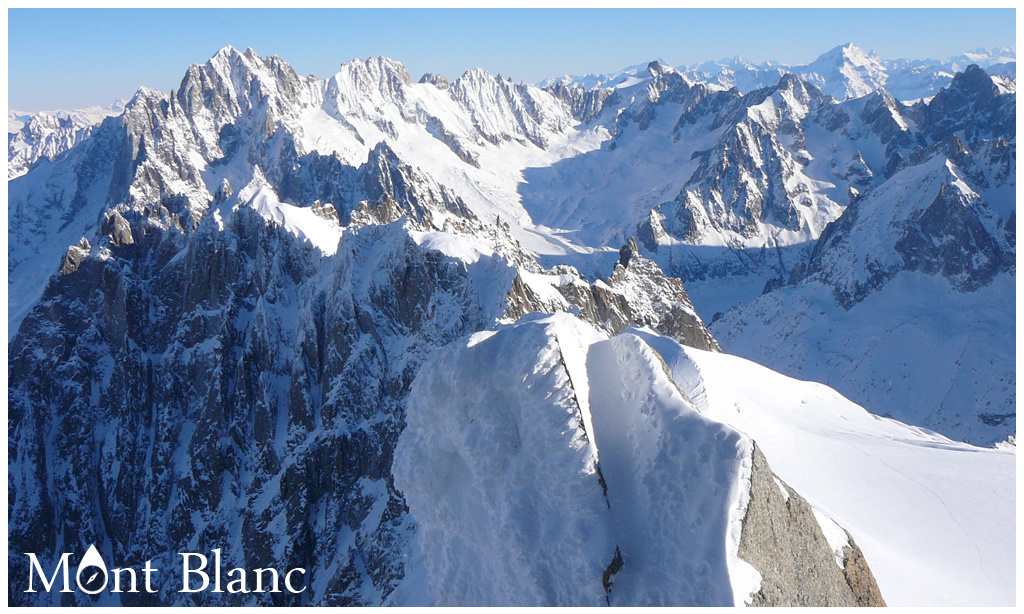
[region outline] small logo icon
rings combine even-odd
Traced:
[[[96,594],[102,591],[106,586],[108,582],[108,572],[106,566],[95,545],[91,545],[83,557],[78,568],[76,579],[79,589],[88,594]]]

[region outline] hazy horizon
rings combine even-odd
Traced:
[[[741,56],[752,62],[775,61],[793,65],[806,64],[838,45],[851,43],[887,59],[944,59],[981,47],[1015,47],[1015,9],[950,10],[946,9],[715,9],[570,10],[398,9],[360,10],[181,9],[9,9],[9,108],[27,112],[103,105],[131,97],[142,85],[166,92],[177,87],[189,64],[204,62],[223,47],[254,48],[261,56],[276,55],[289,62],[299,74],[333,75],[342,62],[381,55],[401,60],[415,80],[426,71],[454,78],[474,67],[529,83],[566,74],[606,73],[660,58],[674,66]]]

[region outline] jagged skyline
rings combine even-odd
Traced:
[[[773,60],[788,64],[806,64],[828,49],[849,42],[887,58],[942,59],[979,47],[1001,47],[1016,43],[1013,10],[794,10],[494,11],[472,10],[279,11],[255,10],[18,10],[9,11],[9,108],[30,112],[56,108],[80,108],[130,97],[142,84],[165,92],[179,84],[181,66],[204,61],[227,44],[287,59],[299,73],[328,77],[346,60],[381,55],[401,60],[414,75],[432,71],[453,79],[474,66],[526,83],[564,74],[602,73],[658,58],[675,66],[740,55],[754,62]],[[44,23],[47,37],[38,36]]]

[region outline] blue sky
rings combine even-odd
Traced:
[[[808,63],[826,50],[849,41],[888,58],[945,58],[976,47],[1015,46],[1015,13],[1013,9],[965,10],[681,9],[619,10],[467,10],[463,9],[301,10],[241,9],[129,10],[9,9],[9,106],[23,111],[81,107],[130,97],[141,84],[167,92],[178,85],[189,63],[203,62],[228,43],[240,49],[251,47],[262,55],[278,55],[291,63],[298,73],[329,77],[340,63],[356,57],[385,55],[402,61],[414,78],[427,71],[454,78],[473,66],[529,83],[567,73],[607,72],[660,57],[672,66],[739,55],[753,61],[774,60],[794,64]]]

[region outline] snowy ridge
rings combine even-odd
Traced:
[[[438,605],[479,605],[598,604],[605,601],[601,575],[616,551],[607,517],[608,511],[597,472],[597,450],[585,429],[580,407],[552,329],[555,323],[522,325],[470,340],[469,348],[449,347],[421,371],[409,402],[408,425],[396,451],[395,478],[420,526],[418,537],[431,581],[428,589]],[[579,325],[578,330],[566,331],[577,338],[601,338],[598,332]],[[491,374],[496,380],[474,377],[482,372]]]
[[[396,452],[395,476],[420,526],[419,543],[431,580],[429,591],[438,604],[600,605],[731,604],[757,591],[758,574],[736,556],[744,506],[744,471],[750,473],[750,440],[699,415],[666,376],[658,357],[632,337],[608,338],[568,315],[526,320],[448,348],[425,365],[410,397],[409,424]],[[682,475],[682,481],[666,480],[667,475]],[[499,379],[479,379],[482,372]]]
[[[644,344],[622,336],[592,347],[588,356],[596,439],[616,528],[616,540],[623,553],[624,565],[614,581],[611,605],[740,605],[759,588],[760,575],[738,556],[739,538],[748,495],[752,442],[741,434],[703,417],[667,378],[660,359]]]

